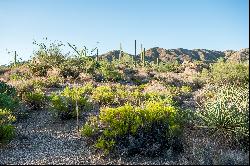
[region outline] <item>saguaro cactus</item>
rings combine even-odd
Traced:
[[[98,49],[97,47],[96,58],[97,62],[99,60],[98,53]]]
[[[120,47],[119,60],[120,62],[122,55],[122,44],[120,42]]]
[[[143,54],[143,66],[145,66],[145,49],[144,47]]]
[[[134,64],[136,68],[136,39],[135,42],[135,54],[133,58],[132,56],[132,59],[134,63]]]
[[[141,55],[140,59],[141,57],[141,63],[143,60],[143,52],[142,43],[141,45],[141,52],[140,57]]]
[[[17,60],[17,54],[15,50],[14,55],[14,66],[16,66]]]

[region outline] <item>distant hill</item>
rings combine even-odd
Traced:
[[[181,48],[173,49],[167,49],[156,47],[146,50],[145,57],[146,61],[153,61],[157,58],[161,59],[160,60],[165,62],[170,61],[176,61],[176,60],[182,63],[182,62],[186,60],[191,61],[197,60],[207,62],[212,62],[222,57],[228,60],[243,61],[249,60],[249,48],[245,48],[238,51],[230,50],[224,51],[220,51],[204,49],[196,49],[190,50]],[[101,57],[110,60],[113,58],[118,58],[119,56],[120,51],[118,50],[113,50],[99,56]],[[136,58],[138,59],[140,58],[140,54],[138,54]]]

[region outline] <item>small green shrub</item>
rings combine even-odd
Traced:
[[[28,65],[29,68],[33,76],[38,76],[43,77],[47,76],[47,74],[48,70],[52,67],[47,64],[42,64],[44,63],[40,64],[34,64],[32,63]]]
[[[174,61],[176,62],[160,62],[159,65],[154,65],[155,70],[157,70],[159,72],[178,72],[180,67],[180,65],[178,61]]]
[[[88,92],[86,87],[72,88],[66,87],[62,93],[58,95],[59,94],[52,93],[51,97],[50,95],[50,99],[52,106],[52,110],[56,111],[58,117],[63,120],[64,120],[77,117],[76,106],[78,106],[79,113],[80,112],[90,110],[92,105],[88,100],[88,98],[83,94]]]
[[[81,131],[81,136],[90,137],[91,137],[97,132],[98,128],[98,124],[97,117],[93,116],[92,116],[90,117],[89,117],[87,121],[83,127],[82,126],[80,133]]]
[[[78,77],[80,73],[84,71],[83,66],[84,68],[84,63],[83,59],[75,58],[69,58],[61,64],[60,63],[60,68],[59,66],[61,73],[60,73],[64,78],[71,77],[76,78]]]
[[[8,109],[13,110],[18,107],[19,103],[18,99],[12,97],[4,93],[0,93],[0,108],[4,108]]]
[[[101,61],[100,64],[100,68],[99,66],[98,71],[101,75],[103,79],[102,81],[118,81],[122,79],[122,77],[121,73],[119,73],[115,66],[115,65],[110,62],[106,61]]]
[[[16,92],[15,88],[3,82],[0,82],[0,108],[6,109],[13,110],[18,107],[19,103],[19,101],[17,97],[16,96]]]
[[[45,87],[49,88],[53,87],[51,88],[60,88],[61,86],[60,82],[61,84],[63,81],[64,80],[60,77],[55,76],[51,76],[46,79],[48,80],[45,80]]]
[[[4,143],[8,141],[13,138],[14,134],[15,134],[14,131],[14,126],[11,125],[11,123],[15,121],[15,117],[12,115],[10,111],[6,109],[1,109],[0,107],[0,143]]]
[[[181,135],[182,129],[180,124],[177,120],[176,117],[178,110],[174,106],[167,105],[163,102],[150,101],[141,107],[134,107],[129,104],[116,108],[102,108],[98,117],[99,121],[96,120],[91,126],[89,122],[84,125],[83,129],[86,133],[85,136],[94,137],[95,141],[95,147],[102,149],[106,153],[107,153],[116,149],[117,150],[124,147],[128,149],[128,153],[143,153],[147,155],[156,155],[164,149],[173,146],[173,139],[177,138]],[[157,143],[157,148],[153,147]]]
[[[111,87],[109,86],[100,86],[98,87],[93,90],[92,97],[93,100],[101,104],[107,105],[112,104],[113,104],[114,98],[115,100],[115,95]]]
[[[249,64],[245,63],[241,63],[230,61],[228,62],[218,61],[211,66],[210,72],[206,69],[203,70],[201,76],[207,82],[221,85],[230,84],[234,84],[242,86],[245,86],[249,81]]]
[[[14,87],[7,84],[1,81],[0,82],[0,93],[4,93],[5,94],[13,97],[16,96],[16,91]]]
[[[184,93],[188,93],[192,92],[192,88],[189,86],[187,86],[183,85],[180,90],[182,90],[180,91]]]
[[[28,105],[30,109],[35,110],[37,110],[43,108],[44,105],[45,107],[46,100],[47,100],[45,95],[44,92],[41,91],[41,89],[36,89],[33,91],[29,92],[25,92],[22,97],[22,100]]]

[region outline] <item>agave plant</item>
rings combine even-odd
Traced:
[[[211,130],[213,134],[219,134],[224,136],[228,138],[232,138],[237,141],[242,138],[245,138],[249,136],[249,96],[248,89],[239,87],[231,86],[223,86],[225,87],[220,87],[214,97],[209,100],[205,103],[203,107],[202,105],[197,113],[197,115],[199,118],[202,125],[199,127],[205,127]]]

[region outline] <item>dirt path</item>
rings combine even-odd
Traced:
[[[22,119],[15,123],[17,136],[6,146],[0,148],[0,164],[71,164],[139,164],[177,164],[176,161],[168,161],[166,156],[159,158],[146,158],[141,156],[137,156],[130,158],[120,158],[112,159],[108,158],[104,159],[100,157],[100,154],[94,154],[90,147],[85,144],[84,138],[79,137],[77,133],[75,120],[70,120],[62,122],[55,120],[50,112],[43,110],[30,112],[27,118]],[[79,124],[83,124],[83,120],[81,120]]]

